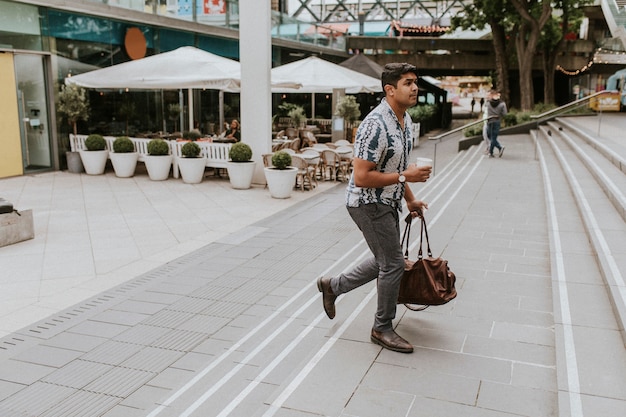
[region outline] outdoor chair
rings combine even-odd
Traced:
[[[289,139],[293,139],[298,137],[298,129],[291,127],[285,129],[285,134],[288,138]]]
[[[292,155],[292,166],[298,169],[295,186],[305,192],[305,186],[312,190],[315,186],[314,181],[314,174],[315,170],[303,157],[296,155]]]
[[[342,180],[347,180],[348,176],[349,168],[351,164],[351,160],[342,160],[339,154],[332,149],[326,149],[321,152],[322,166],[322,176],[324,180],[334,180],[339,181],[341,176]],[[326,176],[328,172],[328,178]]]

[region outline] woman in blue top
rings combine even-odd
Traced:
[[[407,164],[412,145],[412,121],[406,110],[417,103],[417,67],[406,63],[395,63],[385,65],[381,78],[385,98],[363,121],[358,128],[354,145],[353,173],[348,184],[346,198],[348,212],[361,231],[373,255],[352,270],[335,277],[320,277],[317,282],[318,288],[322,293],[323,305],[327,315],[332,319],[335,315],[335,298],[377,278],[378,303],[370,339],[385,348],[404,353],[413,352],[413,346],[394,332],[392,321],[395,317],[399,288],[404,269],[404,261],[400,240],[399,214],[402,210],[402,198],[406,201],[408,210],[415,216],[428,207],[426,203],[416,199],[407,183],[424,182],[429,178],[432,168]]]

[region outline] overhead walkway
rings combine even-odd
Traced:
[[[626,413],[626,350],[623,337],[624,256],[626,230],[618,193],[607,193],[604,188],[624,191],[624,172],[610,161],[624,157],[624,117],[604,114],[599,128],[597,117],[571,118],[540,126],[535,133],[503,136],[504,157],[486,158],[482,144],[458,153],[456,139],[440,143],[437,150],[438,173],[426,183],[413,185],[414,191],[431,205],[426,213],[433,252],[448,259],[457,277],[458,297],[450,303],[417,313],[398,306],[397,331],[416,346],[413,355],[385,351],[368,340],[376,304],[374,282],[338,298],[336,319],[326,318],[314,280],[322,273],[337,274],[369,254],[366,246],[343,206],[344,185],[332,188],[184,255],[0,339],[0,416],[57,417],[310,416],[376,417],[387,416],[494,416],[623,417]],[[433,156],[434,142],[424,141],[412,156]],[[611,151],[608,157],[582,138],[593,138]]]

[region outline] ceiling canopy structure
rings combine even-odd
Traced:
[[[431,24],[439,24],[442,19],[448,19],[464,9],[465,5],[471,4],[473,0],[288,0],[288,14],[299,19],[320,23],[340,22],[359,22],[359,13],[365,21],[383,21],[425,19],[431,20]]]

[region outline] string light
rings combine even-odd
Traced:
[[[571,76],[579,75],[580,74],[590,69],[593,64],[594,64],[593,60],[592,60],[580,69],[573,71],[569,71],[565,69],[559,65],[556,66],[556,69],[564,74]]]
[[[621,64],[626,63],[626,52],[622,51],[606,50],[608,49],[598,48],[594,54],[593,59],[580,69],[571,71],[567,70],[559,65],[556,66],[556,69],[564,74],[571,76],[575,76],[587,71],[591,68],[593,64]]]

